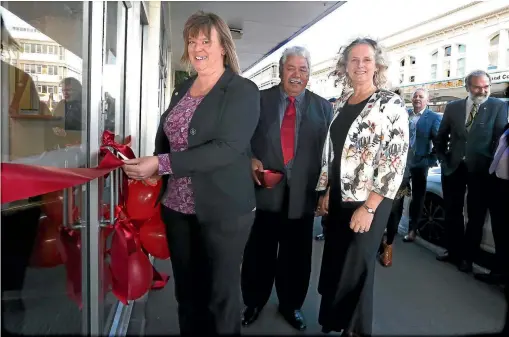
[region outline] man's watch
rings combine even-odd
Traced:
[[[366,209],[368,213],[373,214],[375,214],[375,210],[371,208],[365,204],[361,205]]]

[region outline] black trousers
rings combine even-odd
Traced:
[[[247,307],[263,307],[267,302],[270,296],[274,282],[279,300],[279,307],[284,310],[298,310],[302,307],[308,290],[311,271],[311,265],[314,215],[308,215],[298,219],[288,219],[287,207],[283,207],[284,211],[276,213],[257,210],[255,219],[244,254],[241,282],[244,302]],[[283,204],[288,204],[287,199]]]
[[[389,218],[387,224],[387,229],[386,244],[392,245],[395,237],[398,232],[399,223],[400,223],[402,216],[404,205],[404,197],[394,200],[392,206]]]
[[[412,184],[412,196],[409,209],[409,231],[414,231],[418,229],[417,226],[423,210],[425,196],[428,171],[428,167],[424,168],[414,168],[410,169],[410,172]]]
[[[375,263],[375,256],[390,214],[392,206],[392,200],[384,199],[378,206],[369,231],[365,233],[354,233],[349,226],[351,217],[356,208],[344,207],[340,205],[330,204],[327,232],[325,240],[319,284],[319,292],[322,296],[319,314],[319,324],[334,331],[345,329],[350,332],[355,332],[364,336],[372,335],[373,311],[373,302]]]
[[[463,245],[465,234],[465,222],[463,213],[468,172],[465,164],[461,163],[459,167],[451,174],[447,176],[442,173],[442,187],[444,199],[446,228],[445,229],[447,249],[450,257],[456,262],[463,258]]]
[[[241,326],[240,269],[242,258],[242,254],[254,217],[254,211],[241,217],[220,221],[200,222],[195,215],[187,215],[162,207],[162,218],[166,226],[168,243],[170,252],[175,285],[175,291],[178,307],[180,334],[189,336],[194,335],[240,335]]]
[[[505,210],[508,206],[504,201],[503,190],[496,191],[505,185],[499,183],[487,173],[472,173],[467,171],[466,165],[462,163],[455,172],[448,176],[442,176],[442,184],[446,213],[448,251],[452,258],[458,260],[464,259],[471,264],[478,254],[483,235],[483,230],[488,209],[491,217],[496,219],[493,231],[494,242],[504,240],[504,233],[507,229],[507,220]],[[466,190],[468,190],[466,201],[466,207],[468,218],[465,230],[463,210]],[[500,254],[505,255],[503,248]],[[499,243],[499,247],[507,244]]]
[[[509,181],[498,178],[494,175],[490,175],[490,181],[491,189],[490,196],[492,197],[490,213],[491,219],[491,224],[495,246],[496,265],[492,271],[503,274],[509,280],[509,196]]]

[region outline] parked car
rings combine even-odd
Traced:
[[[418,224],[418,234],[422,239],[441,247],[445,247],[445,209],[442,189],[441,176],[441,167],[433,167],[428,171],[427,185],[423,211]],[[481,244],[481,249],[489,253],[495,253],[494,243],[489,212],[487,212],[486,220],[483,230],[483,236]],[[408,197],[405,204],[404,216],[400,224],[400,232],[406,233],[408,226],[408,211],[409,201]],[[466,224],[468,219],[468,215],[465,207],[464,211]]]

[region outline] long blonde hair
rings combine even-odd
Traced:
[[[373,77],[373,83],[379,90],[385,87],[387,83],[387,78],[386,74],[388,66],[384,56],[383,50],[375,40],[368,38],[357,38],[348,45],[341,48],[339,52],[339,57],[336,65],[336,69],[329,75],[333,76],[337,76],[335,85],[342,84],[344,89],[344,90],[352,87],[351,80],[348,75],[346,69],[348,61],[349,55],[354,46],[362,44],[367,45],[373,48],[375,56],[376,71]]]
[[[199,11],[190,17],[189,17],[185,24],[183,32],[183,37],[185,42],[183,54],[180,61],[190,69],[190,61],[188,53],[188,46],[189,38],[196,38],[201,31],[207,38],[210,38],[212,28],[215,28],[219,37],[221,46],[225,49],[224,61],[224,65],[229,67],[235,74],[240,74],[240,67],[237,54],[236,53],[234,41],[229,28],[225,21],[215,14],[211,13],[204,13],[203,11]]]

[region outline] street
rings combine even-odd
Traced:
[[[505,312],[505,304],[503,294],[499,288],[481,283],[469,275],[459,272],[454,266],[436,261],[434,252],[416,243],[412,244],[403,244],[399,236],[395,241],[393,267],[384,268],[377,264],[375,287],[374,330],[375,335],[405,336],[410,335],[444,335],[497,332],[502,328]],[[271,298],[258,319],[253,325],[242,330],[245,335],[270,334],[274,335],[303,334],[319,334],[321,329],[317,322],[320,297],[317,292],[317,287],[323,243],[314,241],[312,276],[306,301],[302,309],[308,325],[307,331],[301,333],[290,327],[277,312],[277,297],[274,290]],[[144,329],[146,335],[166,335],[179,333],[173,284],[171,281],[164,290],[150,293],[146,310],[146,324]],[[170,261],[157,261],[156,266],[162,271],[171,273]],[[320,232],[319,223],[315,222],[315,235]]]

